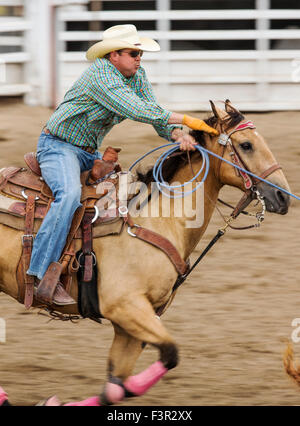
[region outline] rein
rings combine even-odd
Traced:
[[[261,180],[269,176],[277,170],[281,169],[281,167],[277,162],[268,168],[258,176],[253,175],[247,168],[240,157],[230,138],[234,133],[248,129],[256,130],[256,127],[252,121],[247,121],[238,125],[228,134],[223,131],[219,137],[218,143],[224,146],[222,158],[227,147],[231,149],[230,155],[237,172],[242,178],[244,182],[245,192],[243,196],[234,209],[231,215],[232,218],[235,219],[253,199],[258,199],[262,206],[262,212],[256,215],[258,222],[259,223],[251,227],[259,226],[264,219],[265,207],[265,203],[256,186]],[[248,227],[241,229],[250,229]],[[221,160],[226,161],[224,158]],[[250,175],[252,175],[252,179]]]
[[[223,158],[226,148],[231,149],[230,155],[234,166],[236,166],[236,172],[240,175],[244,182],[245,192],[235,208],[230,206],[233,210],[230,217],[227,222],[219,210],[221,215],[230,228],[237,230],[245,230],[260,226],[261,223],[264,219],[265,207],[265,203],[256,186],[260,179],[264,179],[277,170],[281,169],[281,166],[277,163],[265,170],[259,177],[251,178],[247,169],[244,163],[240,157],[231,140],[231,137],[234,133],[248,129],[254,129],[256,128],[252,121],[247,121],[238,125],[228,134],[222,129],[222,131],[217,142],[224,147],[221,160],[220,161],[220,168],[221,166],[221,162],[226,160]],[[261,204],[262,208],[261,212],[256,213],[257,224],[243,227],[236,227],[230,224],[232,221],[238,217],[251,202],[253,199],[257,199]],[[249,215],[253,216],[253,214],[247,213]],[[225,204],[222,200],[218,200]]]
[[[218,140],[218,143],[224,146],[222,157],[224,156],[226,147],[229,145],[232,150],[231,155],[234,164],[241,168],[243,165],[243,170],[239,170],[239,172],[244,181],[246,191],[238,203],[235,208],[224,202],[218,199],[220,201],[224,204],[234,209],[227,221],[219,210],[218,211],[225,222],[225,226],[218,230],[217,234],[212,239],[193,264],[184,275],[179,275],[173,287],[173,292],[175,292],[180,285],[182,285],[194,269],[221,237],[225,234],[227,227],[237,230],[244,230],[259,227],[261,222],[264,220],[265,204],[263,199],[253,182],[258,183],[259,179],[252,180],[247,172],[248,172],[234,147],[230,138],[231,135],[239,131],[245,130],[247,128],[255,129],[256,128],[252,122],[248,121],[248,122],[240,124],[227,135],[225,132],[221,133]],[[244,227],[235,227],[231,225],[231,222],[238,217],[238,215],[242,213],[248,215],[252,215],[244,210],[255,197],[262,204],[262,210],[260,213],[256,213],[257,224]],[[264,179],[277,170],[282,168],[280,165],[276,163],[263,172],[259,177]],[[189,152],[188,155],[188,159],[193,176],[196,177],[194,173],[190,159]]]
[[[271,186],[276,188],[299,200],[300,198],[280,187],[265,179],[277,170],[282,168],[277,162],[264,171],[258,176],[248,170],[239,155],[232,142],[230,137],[235,133],[247,129],[256,129],[251,120],[237,125],[228,135],[223,129],[218,139],[218,143],[223,146],[222,157],[199,145],[194,146],[202,156],[203,161],[201,169],[196,174],[192,171],[193,178],[190,181],[180,185],[172,186],[168,185],[163,179],[162,168],[164,161],[172,156],[180,155],[176,152],[179,147],[180,143],[170,143],[156,148],[150,151],[137,160],[130,166],[129,171],[133,169],[137,163],[155,151],[168,146],[174,146],[159,157],[153,169],[153,175],[158,188],[161,193],[171,198],[176,198],[183,197],[197,190],[199,186],[203,184],[208,174],[209,168],[209,154],[220,160],[220,169],[222,162],[232,165],[242,178],[244,182],[245,192],[235,208],[222,201],[220,202],[234,209],[228,219],[222,216],[225,222],[225,226],[219,230],[200,255],[192,265],[185,263],[186,269],[183,273],[179,273],[176,281],[173,287],[169,301],[157,310],[157,315],[160,316],[167,308],[173,299],[176,291],[180,285],[184,283],[187,278],[204,257],[222,236],[225,234],[227,227],[238,230],[251,229],[249,228],[259,227],[264,218],[266,208],[264,200],[257,188],[257,183],[264,182]],[[256,224],[240,228],[232,226],[231,222],[237,218],[241,213],[254,216],[258,219]],[[256,198],[262,207],[262,210],[254,215],[243,210]],[[187,193],[177,190],[196,180],[196,188]],[[224,158],[225,151],[228,146],[231,150],[230,154],[232,163]],[[130,228],[135,226],[138,232],[140,226],[133,224],[129,224],[128,233],[136,238],[139,235],[130,233]],[[204,176],[200,182],[196,179],[204,169]],[[164,192],[162,188],[166,188],[175,195],[171,195]],[[177,263],[169,256],[174,264]],[[187,153],[190,165],[191,166],[189,155]],[[126,222],[130,218],[127,216]]]

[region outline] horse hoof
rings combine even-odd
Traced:
[[[60,406],[62,405],[58,398],[55,396],[53,396],[45,400],[40,401],[36,406]]]
[[[6,393],[2,387],[0,387],[0,406],[4,405],[4,404],[8,399],[8,397]]]

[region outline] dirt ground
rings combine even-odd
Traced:
[[[289,213],[285,216],[268,214],[261,228],[247,231],[229,231],[204,260],[178,293],[173,304],[162,320],[178,343],[181,363],[144,396],[125,401],[122,405],[190,405],[194,406],[213,405],[300,405],[300,390],[287,376],[283,368],[282,353],[294,329],[290,322],[300,316],[299,243],[300,239],[299,215],[300,202],[293,199]],[[106,361],[113,334],[111,324],[105,320],[102,326],[88,320],[81,320],[76,324],[51,321],[34,311],[25,312],[24,307],[1,292],[0,297],[0,317],[6,321],[6,343],[0,343],[0,385],[8,392],[11,402],[18,405],[32,405],[42,398],[55,394],[63,401],[79,400],[99,393],[106,378]],[[0,103],[0,168],[9,165],[23,165],[23,154],[35,149],[40,130],[51,113],[51,109],[25,106],[21,103],[5,100]],[[257,114],[247,114],[247,118],[252,119],[282,166],[294,194],[300,195],[299,163],[300,159],[300,111]],[[137,157],[163,142],[150,126],[127,121],[114,128],[106,139],[103,149],[109,144],[123,148],[120,159],[124,168],[128,167]],[[199,244],[191,260],[196,257],[223,223],[219,215],[215,214],[205,237]],[[157,352],[148,346],[135,367],[137,373],[157,359]],[[236,193],[232,188],[222,193],[227,202],[235,199]],[[300,356],[300,343],[294,345],[295,352]]]

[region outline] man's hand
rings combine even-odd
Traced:
[[[172,134],[172,138],[175,142],[180,143],[180,149],[183,151],[195,151],[195,145],[197,145],[197,143],[194,138],[190,135],[177,128],[173,130]]]
[[[185,114],[183,117],[183,124],[194,130],[198,130],[203,131],[207,133],[215,135],[219,135],[219,132],[215,129],[207,125],[203,120],[189,116]]]

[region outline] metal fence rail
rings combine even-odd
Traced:
[[[26,83],[24,77],[24,67],[31,57],[23,50],[26,50],[24,33],[31,29],[32,26],[30,22],[24,19],[24,17],[6,16],[0,16],[0,59],[1,69],[0,96],[19,96],[30,92],[31,88],[30,84]],[[23,6],[23,0],[0,0],[0,6]]]
[[[207,110],[209,99],[230,99],[243,110],[261,110],[300,109],[300,28],[275,29],[270,22],[300,20],[300,9],[270,9],[271,0],[257,0],[255,10],[171,10],[170,0],[156,0],[156,10],[117,10],[111,5],[112,10],[91,11],[87,9],[93,2],[88,0],[0,0],[0,6],[23,6],[25,14],[21,17],[0,17],[0,64],[5,64],[7,81],[0,83],[0,95],[15,94],[26,94],[25,101],[34,104],[53,105],[61,100],[65,92],[89,64],[85,58],[85,50],[89,42],[96,42],[102,38],[102,31],[91,31],[94,22],[100,22],[104,26],[131,22],[136,24],[141,35],[157,39],[163,50],[157,53],[146,52],[143,58],[143,64],[152,83],[159,102],[171,110]],[[241,43],[251,43],[252,50],[213,50],[202,46],[232,40]],[[213,29],[201,29],[196,23],[215,21],[220,23],[228,21],[245,22],[245,29]],[[147,21],[151,30],[143,30],[141,22]],[[83,30],[73,31],[74,23],[78,26],[81,22]],[[79,46],[77,51],[69,51],[70,44]],[[177,24],[187,30],[175,29]]]
[[[297,75],[297,60],[300,56],[300,28],[271,29],[269,24],[271,20],[291,20],[300,19],[300,9],[273,10],[266,7],[271,3],[267,0],[257,2],[257,9],[249,10],[165,10],[167,2],[157,0],[157,10],[133,11],[70,11],[61,10],[58,16],[60,28],[58,38],[62,50],[59,55],[59,67],[60,97],[71,84],[88,65],[84,57],[84,52],[67,52],[66,47],[68,42],[79,42],[96,41],[102,38],[102,31],[71,31],[66,28],[67,22],[87,22],[98,21],[119,24],[126,22],[135,23],[139,28],[138,21],[153,21],[157,30],[139,31],[141,35],[156,39],[164,48],[164,52],[154,54],[144,53],[143,62],[160,102],[169,109],[186,110],[202,110],[207,108],[209,99],[220,99],[229,98],[245,110],[300,109],[300,87]],[[209,20],[221,21],[228,20],[254,20],[254,29],[236,30],[171,30],[171,21],[206,21]],[[199,40],[206,41],[239,40],[252,40],[256,47],[252,50],[170,50],[171,42],[176,41],[192,43]],[[299,42],[299,49],[280,49],[280,43]],[[271,43],[277,43],[277,49],[271,49]]]
[[[90,21],[94,20],[105,21],[125,21],[129,22],[133,21],[160,20],[192,20],[248,20],[267,19],[271,20],[278,19],[300,19],[300,9],[260,10],[244,10],[167,10],[169,11],[162,10],[128,11],[67,11],[69,12],[63,11],[60,14],[60,19],[64,21]]]

